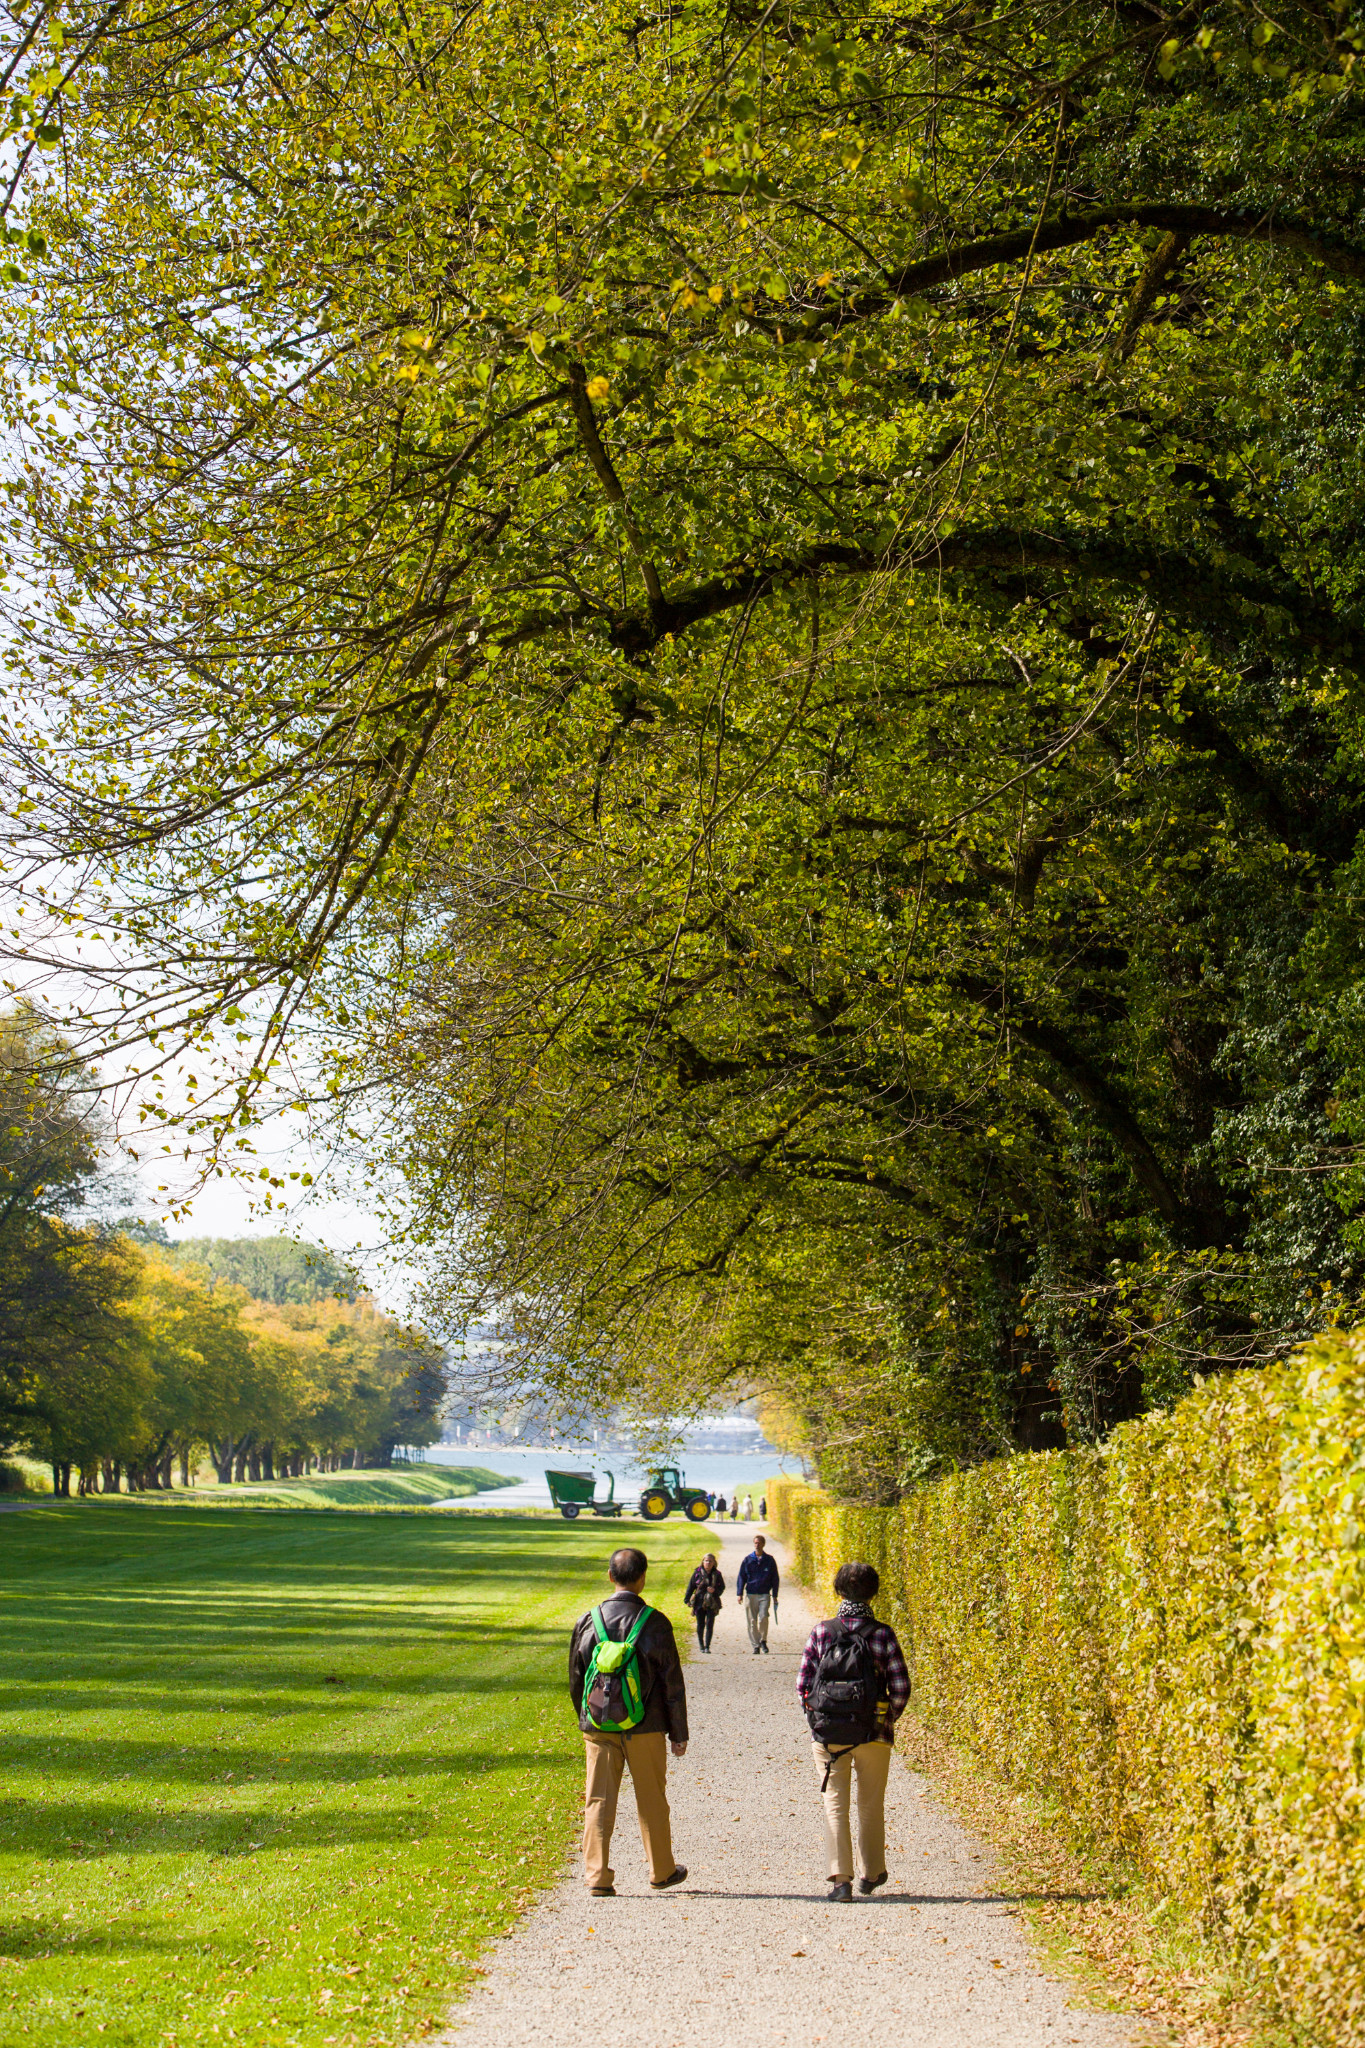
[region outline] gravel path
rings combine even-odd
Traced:
[[[592,1901],[583,1886],[577,1854],[570,1873],[494,1952],[486,1975],[440,2039],[451,2048],[596,2048],[618,2039],[641,2048],[676,2048],[685,2041],[863,2048],[882,2042],[906,2048],[1113,2048],[1132,2039],[1133,2021],[1073,2006],[1074,1990],[1044,1973],[1033,1959],[1011,1894],[991,1888],[992,1855],[936,1804],[926,1780],[894,1762],[887,1805],[891,1884],[868,1900],[826,1905],[818,1785],[794,1692],[796,1666],[814,1615],[790,1583],[767,1658],[750,1654],[741,1611],[731,1596],[717,1624],[713,1654],[687,1664],[691,1742],[685,1759],[669,1761],[675,1849],[690,1871],[686,1887],[661,1897],[650,1893],[627,1778],[613,1847],[618,1897]],[[754,1530],[718,1526],[715,1544],[730,1585]]]

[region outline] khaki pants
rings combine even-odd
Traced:
[[[856,1875],[875,1879],[886,1871],[884,1803],[893,1745],[875,1740],[836,1754],[823,1795],[829,1875],[832,1881],[849,1881]],[[855,1779],[857,1796],[857,1862],[856,1873],[850,1823],[851,1790]],[[817,1776],[823,1780],[831,1751],[815,1742],[813,1752]]]
[[[746,1593],[745,1598],[746,1619],[750,1644],[756,1646],[767,1641],[771,1595],[767,1592],[758,1594]]]
[[[670,1811],[666,1794],[667,1738],[663,1732],[636,1732],[627,1736],[585,1733],[586,1771],[585,1817],[582,1845],[586,1882],[591,1888],[611,1885],[615,1880],[609,1857],[623,1772],[629,1767],[651,1882],[659,1883],[671,1876],[677,1866],[671,1843]]]

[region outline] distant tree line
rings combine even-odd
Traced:
[[[374,1307],[351,1272],[322,1251],[287,1239],[169,1241],[160,1225],[81,1219],[100,1194],[102,1131],[97,1092],[39,1012],[21,1007],[0,1019],[0,1451],[18,1449],[51,1462],[56,1493],[161,1490],[188,1483],[205,1452],[223,1485],[353,1466],[388,1466],[397,1445],[435,1441],[445,1384],[442,1353]]]

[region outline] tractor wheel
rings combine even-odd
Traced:
[[[685,1511],[688,1518],[695,1522],[703,1522],[708,1519],[711,1512],[710,1505],[704,1497],[698,1496],[688,1501]]]
[[[580,1513],[580,1505],[573,1503],[565,1503],[561,1505],[560,1512],[565,1520],[574,1520]]]
[[[671,1503],[668,1495],[661,1490],[651,1490],[642,1497],[640,1511],[643,1518],[652,1521],[658,1521],[666,1518],[671,1511]]]

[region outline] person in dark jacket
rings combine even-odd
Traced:
[[[753,1654],[769,1654],[767,1641],[770,1602],[775,1611],[780,1581],[776,1560],[766,1551],[766,1539],[760,1533],[754,1537],[754,1548],[742,1561],[737,1582],[738,1601],[746,1607],[746,1618]]]
[[[715,1555],[708,1553],[693,1573],[684,1596],[685,1602],[692,1610],[697,1630],[698,1645],[703,1654],[709,1654],[716,1617],[720,1610],[726,1590],[724,1575],[720,1572]]]
[[[605,1733],[594,1728],[585,1711],[584,1680],[597,1638],[591,1610],[578,1623],[571,1638],[568,1688],[585,1742],[586,1782],[583,1851],[586,1883],[595,1897],[615,1896],[614,1875],[609,1859],[620,1787],[626,1768],[630,1770],[652,1889],[666,1890],[684,1882],[687,1868],[676,1862],[671,1842],[671,1819],[666,1790],[667,1751],[680,1758],[687,1749],[688,1731],[684,1678],[671,1621],[655,1609],[635,1641],[644,1706],[640,1723],[624,1733]],[[635,1548],[614,1551],[607,1570],[614,1589],[598,1610],[609,1638],[625,1641],[642,1610],[647,1557]]]
[[[850,1820],[852,1788],[856,1786],[858,1891],[867,1896],[887,1882],[884,1805],[895,1726],[910,1701],[910,1679],[902,1647],[889,1624],[877,1621],[870,1604],[880,1589],[877,1568],[863,1561],[848,1561],[838,1569],[832,1582],[841,1602],[835,1621],[819,1620],[808,1639],[798,1673],[797,1691],[805,1711],[824,1655],[841,1630],[859,1632],[867,1642],[878,1677],[878,1724],[873,1738],[853,1747],[834,1750],[813,1739],[814,1767],[821,1777],[832,1901],[849,1902],[853,1897],[855,1853]]]

